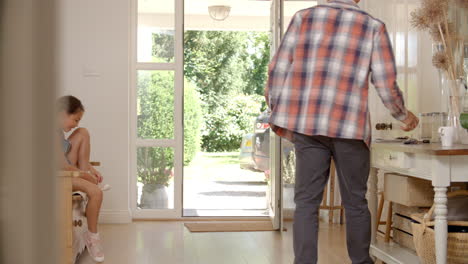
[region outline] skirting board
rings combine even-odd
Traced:
[[[129,210],[101,210],[99,217],[99,223],[102,224],[128,224],[132,222],[132,219],[131,214]]]

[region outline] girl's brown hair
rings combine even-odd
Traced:
[[[63,96],[58,99],[58,111],[64,111],[68,114],[73,114],[77,113],[81,111],[84,112],[84,107],[80,100],[73,96],[69,95],[67,96]]]

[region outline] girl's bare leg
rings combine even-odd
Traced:
[[[103,200],[103,195],[101,189],[96,185],[88,181],[81,178],[73,178],[72,183],[73,191],[82,191],[88,195],[88,203],[86,209],[86,214],[88,226],[89,231],[93,233],[97,233],[97,226],[100,208]]]
[[[67,156],[67,157],[72,164],[77,167],[81,170],[85,170],[86,171],[91,169],[90,163],[90,134],[86,128],[77,128],[68,139],[71,143],[71,149]]]

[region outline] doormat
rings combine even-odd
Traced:
[[[221,221],[213,221],[209,222],[202,222],[184,223],[185,227],[191,232],[244,232],[267,231],[274,231],[271,221],[237,221],[233,222]]]

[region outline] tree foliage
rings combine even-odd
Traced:
[[[169,30],[167,31],[163,31],[157,34],[153,34],[152,37],[153,37],[152,54],[155,62],[172,62],[174,59],[175,43],[174,38],[174,30]]]
[[[216,95],[238,94],[243,93],[248,95],[253,94],[262,95],[265,83],[270,53],[269,49],[270,41],[268,32],[248,32],[226,31],[188,31],[185,33],[184,46],[184,62],[185,76],[196,84],[201,94],[205,96]]]
[[[201,138],[201,129],[203,122],[203,118],[201,105],[201,101],[195,85],[189,82],[190,81],[185,81],[184,90],[184,165],[188,165],[192,161],[196,154],[200,150]]]
[[[254,118],[258,115],[262,100],[264,100],[262,96],[256,95],[244,96],[246,95],[239,95],[232,98],[228,98],[222,97],[218,102],[218,106],[215,111],[206,113],[205,116],[206,121],[203,128],[202,135],[203,139],[202,144],[202,148],[211,152],[230,151],[239,149],[243,135],[252,131],[254,126],[253,122]]]
[[[264,109],[265,105],[262,98],[267,74],[267,68],[269,60],[269,32],[208,31],[186,31],[184,39],[184,75],[190,81],[186,83],[186,89],[196,89],[196,91],[190,91],[192,99],[199,96],[199,101],[185,98],[185,137],[190,139],[185,139],[186,158],[184,162],[189,162],[198,149],[189,144],[197,140],[198,135],[193,134],[193,130],[187,130],[187,127],[194,128],[196,122],[203,122],[201,131],[202,141],[201,146],[206,151],[230,151],[238,149],[243,135],[252,131],[252,119]],[[142,125],[145,131],[142,136],[152,137],[160,127],[157,122],[173,125],[172,113],[167,112],[168,108],[160,108],[156,106],[150,110],[142,110],[143,115],[142,119],[147,120]],[[153,54],[154,60],[167,62],[172,61],[174,54],[174,39],[173,32],[163,32],[153,33]],[[173,93],[171,98],[167,98],[169,90],[156,99],[154,94],[144,102],[146,107],[148,102],[158,103],[169,102],[173,103]],[[190,107],[200,106],[203,114],[199,117],[188,112]],[[160,109],[161,118],[149,115],[144,111],[154,111],[154,109]],[[173,130],[167,129],[157,135],[164,133],[163,137],[173,136]],[[170,84],[165,82],[161,87]]]
[[[258,96],[263,96],[269,58],[269,34],[265,32],[208,31],[186,31],[184,41],[185,47],[184,51],[185,59],[185,76],[195,83],[202,99],[205,122],[202,133],[202,148],[207,151],[231,151],[239,148],[243,134],[250,132],[252,127],[244,124],[252,122],[252,117],[257,115],[264,109],[264,104],[259,103]],[[244,111],[245,115],[239,115],[238,110]],[[238,105],[241,100],[245,105]]]
[[[264,88],[266,83],[268,66],[270,58],[270,39],[269,34],[265,33],[260,33],[254,32],[248,34],[248,50],[246,59],[248,63],[248,66],[244,75],[244,79],[247,83],[244,87],[243,93],[247,94],[253,94],[264,95]]]

